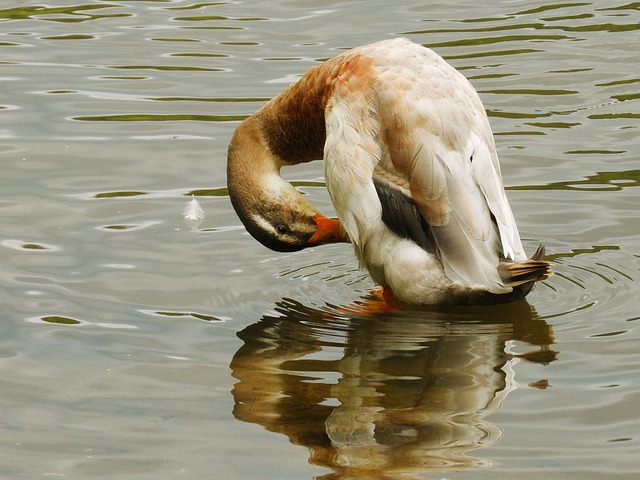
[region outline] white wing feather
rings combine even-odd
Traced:
[[[376,139],[379,129],[379,124],[372,109],[373,105],[367,91],[351,95],[346,101],[338,97],[332,100],[325,116],[327,136],[324,153],[325,178],[330,196],[343,226],[359,254],[366,243],[370,231],[380,224],[382,212],[380,202],[372,181],[374,169],[380,158],[380,143]]]
[[[526,257],[520,238],[517,226],[503,186],[497,155],[494,148],[491,152],[487,145],[474,135],[474,139],[476,144],[471,172],[478,186],[482,192],[496,220],[499,230],[504,257],[516,261],[525,261]]]

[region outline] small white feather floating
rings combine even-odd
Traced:
[[[185,222],[191,229],[192,231],[196,231],[196,230],[201,223],[205,217],[205,212],[192,194],[192,200],[188,202],[183,211],[183,214]]]

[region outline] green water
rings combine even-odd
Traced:
[[[0,271],[0,478],[37,478],[388,479],[563,479],[638,478],[640,377],[638,291],[640,263],[639,166],[640,8],[636,2],[528,2],[244,1],[134,1],[36,2],[7,0],[0,7]],[[346,48],[398,35],[430,46],[471,79],[490,114],[509,197],[528,252],[545,243],[557,275],[535,289],[526,303],[483,309],[403,309],[392,314],[363,314],[373,283],[359,268],[349,245],[336,245],[290,254],[269,252],[247,234],[232,210],[225,188],[226,147],[236,125],[310,67]],[[327,215],[333,212],[323,184],[321,162],[286,169],[285,175]],[[183,223],[180,212],[194,193],[208,216],[194,232]]]

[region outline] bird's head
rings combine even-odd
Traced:
[[[281,252],[289,252],[323,244],[348,241],[345,233],[342,229],[338,220],[325,217],[321,214],[294,188],[286,182],[280,179],[284,184],[277,196],[267,198],[263,196],[245,195],[235,196],[233,187],[229,189],[231,200],[235,210],[248,232],[257,240],[270,249]]]
[[[247,230],[254,238],[270,249],[283,252],[289,252],[323,244],[350,241],[338,220],[325,217],[299,192],[289,183],[282,179],[279,172],[282,164],[269,150],[252,124],[246,121],[238,127],[229,147],[227,166],[227,181],[229,194],[233,207]]]

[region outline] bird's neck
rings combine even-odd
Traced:
[[[267,204],[277,202],[284,204],[303,204],[308,207],[311,213],[316,213],[305,198],[280,176],[280,168],[288,163],[280,155],[273,151],[265,138],[264,131],[256,117],[252,116],[247,119],[237,128],[229,146],[227,162],[227,183],[231,201],[239,215],[243,218],[250,216],[255,209],[264,208]]]
[[[371,65],[371,59],[363,60],[358,55],[347,59],[337,56],[310,70],[297,82],[289,87],[238,126],[229,147],[227,168],[229,189],[244,190],[248,196],[251,191],[264,193],[268,190],[286,189],[287,184],[280,178],[279,171],[283,165],[293,165],[323,158],[326,138],[325,117],[325,110],[337,86],[346,79],[361,76]]]
[[[293,165],[323,158],[323,151],[326,138],[325,121],[325,109],[329,95],[330,83],[323,71],[317,68],[309,72],[296,83],[288,88],[277,97],[269,102],[253,116],[268,149],[273,155],[281,160],[284,165]]]
[[[228,183],[231,195],[246,199],[274,195],[274,191],[288,190],[288,185],[280,176],[280,168],[285,165],[293,165],[323,158],[324,143],[326,138],[324,112],[327,100],[327,81],[316,67],[302,78],[241,123],[237,128],[229,146],[227,167]]]
[[[346,90],[361,87],[362,81],[350,82],[350,79],[366,79],[370,72],[373,60],[359,55],[347,56],[337,56],[311,69],[298,81],[266,104],[253,115],[245,120],[241,126],[253,130],[259,137],[263,147],[268,150],[270,158],[276,158],[281,165],[292,165],[323,159],[326,137],[325,116],[327,105],[337,89]]]

